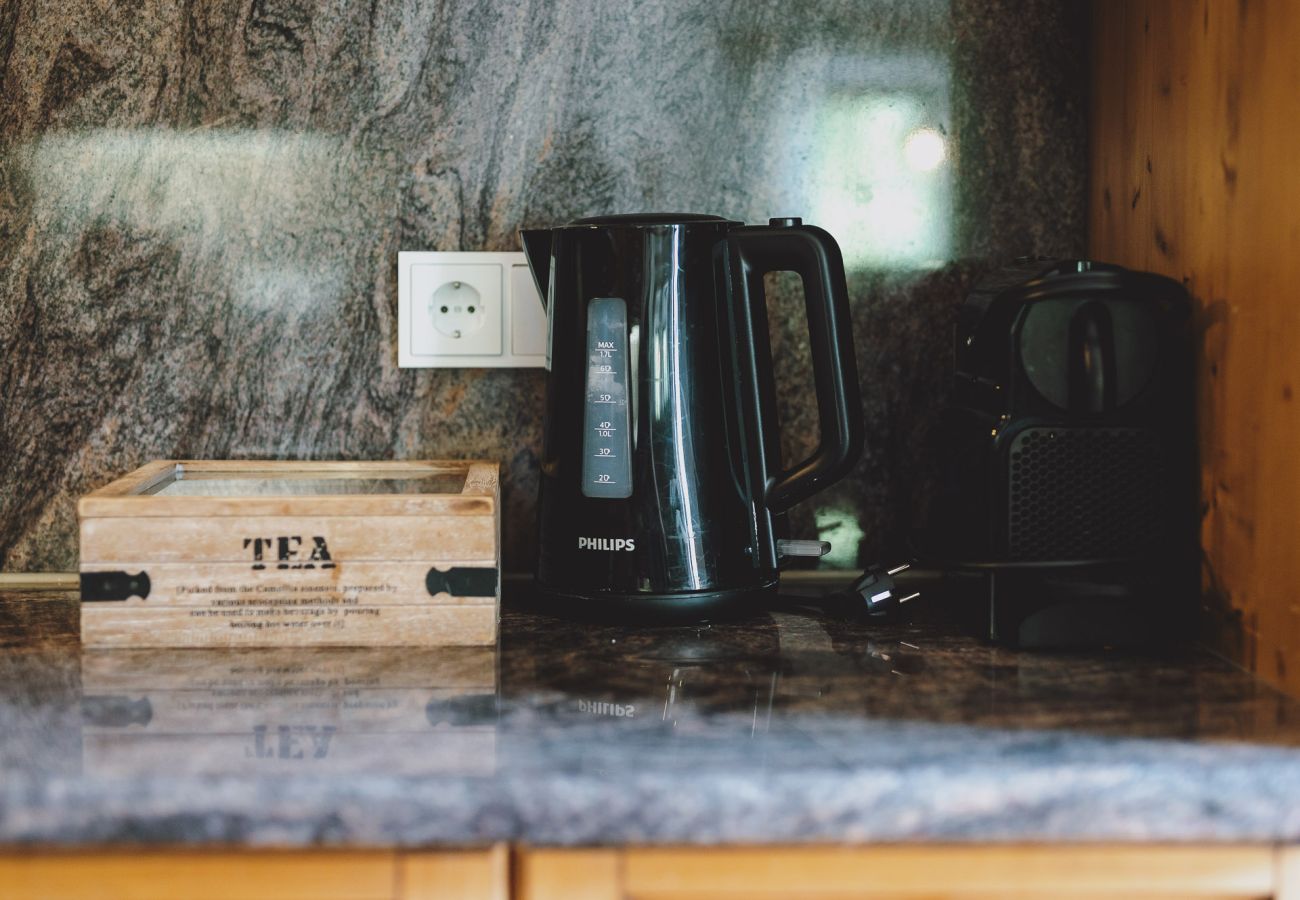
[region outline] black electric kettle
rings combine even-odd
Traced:
[[[752,226],[705,214],[645,214],[581,219],[553,229],[520,233],[540,295],[547,299],[547,392],[540,482],[538,588],[552,609],[626,620],[660,617],[710,618],[745,610],[757,593],[773,591],[785,556],[818,555],[830,547],[818,541],[785,541],[784,511],[847,474],[861,454],[863,427],[842,257],[832,236],[797,219],[774,219],[766,226]],[[806,300],[820,425],[820,444],[813,456],[790,469],[782,469],[763,275],[786,270],[801,275]]]

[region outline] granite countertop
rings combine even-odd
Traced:
[[[60,593],[0,594],[0,845],[468,846],[503,840],[545,844],[1067,840],[1295,841],[1300,838],[1300,706],[1204,651],[1044,654],[994,648],[941,621],[860,626],[789,612],[724,626],[638,630],[569,623],[517,610],[520,588],[507,593],[499,649],[88,651],[77,642],[75,596]]]

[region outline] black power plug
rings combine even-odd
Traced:
[[[898,585],[897,577],[912,567],[909,562],[889,568],[880,565],[868,567],[848,588],[827,596],[822,602],[823,608],[829,613],[849,618],[866,619],[884,619],[896,613],[902,605],[920,596],[920,591],[908,591]]]

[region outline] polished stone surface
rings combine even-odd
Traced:
[[[838,567],[884,556],[934,482],[928,432],[944,396],[953,311],[977,273],[1022,253],[1079,254],[1085,245],[1085,5],[1057,0],[748,0],[723,4],[710,0],[385,0],[348,4],[295,0],[106,3],[95,0],[10,0],[0,5],[0,515],[0,569],[16,571],[75,567],[75,498],[154,458],[496,458],[504,462],[503,494],[513,527],[504,537],[509,569],[531,567],[543,376],[538,371],[400,371],[396,365],[396,254],[400,249],[517,250],[516,230],[598,213],[685,208],[757,221],[797,214],[837,235],[847,256],[868,433],[866,457],[852,477],[794,512],[794,534],[832,538]],[[815,418],[800,298],[784,281],[771,302],[788,454],[808,452]]]
[[[0,844],[96,845],[412,846],[516,840],[542,844],[1061,840],[1300,841],[1300,705],[1197,649],[1038,655],[990,647],[937,620],[867,626],[828,622],[792,605],[735,625],[647,630],[569,623],[516,609],[524,592],[508,590],[500,648],[441,650],[82,651],[75,634],[76,601],[64,594],[0,594]]]

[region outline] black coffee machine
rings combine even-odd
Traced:
[[[1191,623],[1197,592],[1197,476],[1189,296],[1182,286],[1166,277],[1087,261],[1033,258],[996,272],[977,284],[963,306],[955,333],[955,389],[942,432],[947,483],[916,548],[927,566],[977,577],[987,595],[987,628],[990,638],[1023,646],[1133,644],[1180,632]]]
[[[784,557],[822,554],[829,544],[786,540],[783,512],[847,474],[861,453],[863,426],[842,259],[833,237],[796,219],[775,219],[765,226],[750,226],[711,215],[649,214],[586,218],[552,229],[521,232],[530,267],[548,307],[547,390],[540,484],[538,585],[551,608],[624,620],[664,617],[707,618],[763,608],[762,595],[774,591]],[[820,423],[820,446],[811,458],[787,470],[781,464],[763,279],[774,270],[798,272],[804,283]]]

